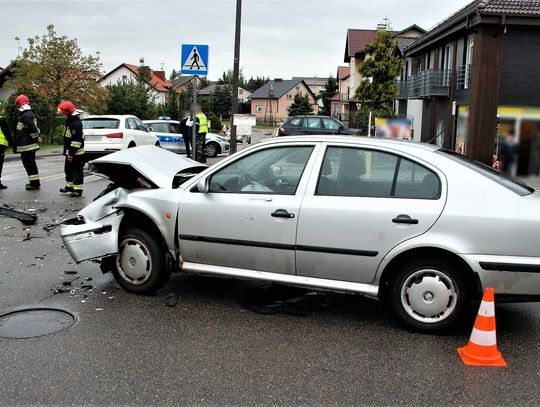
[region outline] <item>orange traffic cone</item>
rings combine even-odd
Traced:
[[[494,289],[487,287],[485,291],[471,335],[468,344],[464,347],[458,348],[457,350],[463,361],[466,365],[489,366],[497,366],[506,367],[506,363],[497,347],[494,296]]]

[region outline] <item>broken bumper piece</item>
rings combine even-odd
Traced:
[[[96,222],[91,221],[81,216],[64,221],[60,227],[60,233],[66,248],[73,259],[78,263],[87,260],[97,259],[118,253],[118,233],[123,214],[122,212],[116,212]]]

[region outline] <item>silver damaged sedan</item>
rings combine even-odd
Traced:
[[[149,293],[164,287],[172,272],[191,273],[263,280],[318,289],[357,293],[386,301],[402,321],[414,328],[426,331],[447,329],[460,320],[485,287],[494,287],[498,300],[537,300],[540,293],[540,193],[525,185],[506,178],[489,168],[455,153],[426,144],[355,137],[304,137],[269,140],[252,146],[209,168],[154,146],[138,147],[99,158],[91,163],[91,171],[109,178],[112,183],[95,201],[61,225],[61,234],[67,249],[75,261],[100,260],[102,272],[112,272],[122,288],[134,293]]]

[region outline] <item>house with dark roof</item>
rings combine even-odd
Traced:
[[[517,159],[514,159],[508,172],[513,175],[540,175],[540,0],[475,0],[440,23],[420,38],[405,46],[403,52],[405,59],[404,71],[398,85],[400,92],[397,104],[397,114],[412,119],[415,140],[431,141],[488,164],[492,163],[493,155],[500,156],[500,148],[510,136],[518,145]]]
[[[194,76],[192,75],[181,75],[176,77],[171,81],[173,85],[176,88],[181,92],[185,91],[190,89],[192,85],[194,80]]]
[[[213,83],[202,89],[198,90],[198,95],[202,97],[207,97],[212,96],[217,89],[227,85],[221,85]],[[239,86],[238,89],[238,101],[241,103],[246,103],[249,101],[249,97],[252,93],[250,91],[244,88]]]
[[[316,96],[320,96],[321,91],[325,90],[328,79],[327,77],[293,77],[292,80],[303,80],[306,84]]]
[[[317,99],[315,95],[307,85],[304,80],[300,79],[282,80],[284,79],[275,79],[268,82],[260,88],[253,92],[249,97],[251,101],[251,114],[256,116],[257,120],[272,123],[277,120],[288,118],[288,108],[293,102],[296,94],[308,95],[313,108],[313,112],[315,115],[318,111]]]
[[[348,120],[348,108],[350,96],[350,83],[349,85],[350,67],[348,66],[338,66],[336,74],[336,80],[338,87],[338,91],[336,95],[331,99],[331,106],[332,116],[340,120]]]
[[[344,62],[349,64],[348,89],[348,97],[349,105],[343,108],[341,113],[341,119],[350,125],[349,118],[353,116],[357,109],[357,100],[355,96],[356,91],[363,79],[359,72],[359,67],[368,56],[365,51],[365,47],[373,41],[378,31],[380,29],[387,29],[387,25],[382,25],[379,29],[348,29],[345,44]],[[402,30],[392,32],[397,43],[397,48],[404,48],[407,43],[424,35],[427,31],[416,25],[412,25]]]
[[[150,78],[147,82],[153,89],[154,102],[161,104],[166,103],[170,89],[175,86],[166,78],[165,71],[156,71],[144,66],[144,59],[141,58],[141,65],[139,66],[123,63],[99,79],[100,85],[104,87],[110,85],[114,85],[118,83],[123,83],[135,80],[140,77],[140,70],[143,68],[147,68],[150,74]]]
[[[14,77],[15,62],[12,62],[4,68],[0,68],[0,100],[7,101],[12,94],[15,93],[16,89],[12,87],[8,86],[8,82]]]

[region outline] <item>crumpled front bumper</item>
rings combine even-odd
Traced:
[[[79,215],[78,217],[69,219],[63,222],[60,228],[60,234],[67,250],[76,263],[108,256],[118,253],[118,240],[120,224],[124,215],[122,211],[117,211],[103,218],[96,222],[89,220],[83,216]]]

